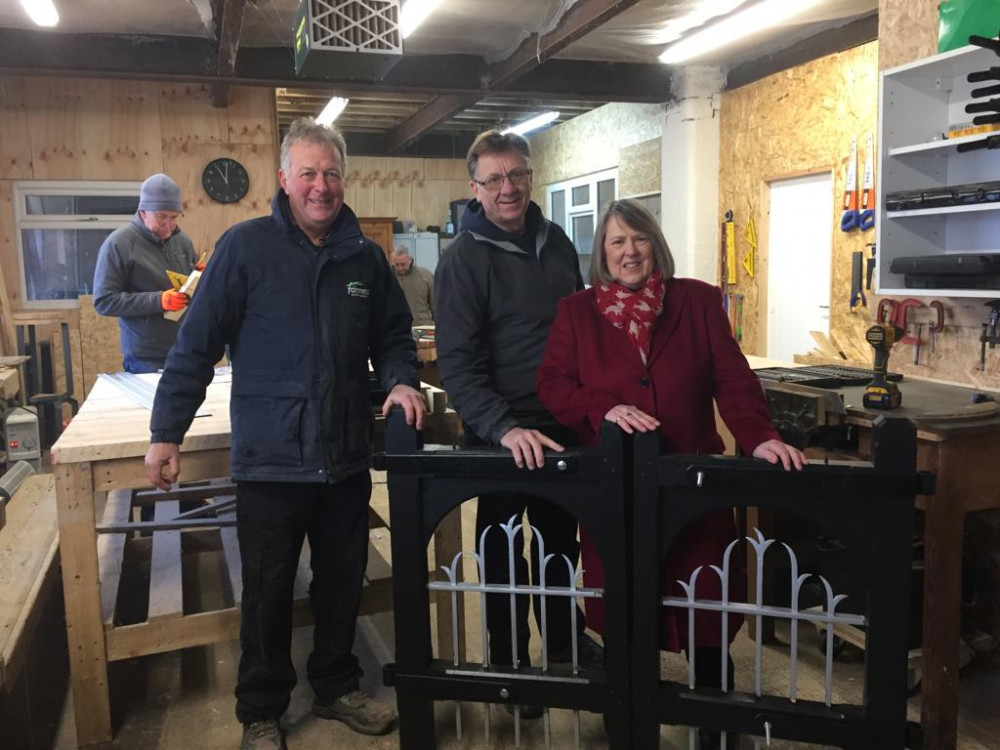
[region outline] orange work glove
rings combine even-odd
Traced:
[[[161,296],[161,305],[164,311],[178,311],[186,308],[190,301],[188,295],[172,289],[163,292]]]

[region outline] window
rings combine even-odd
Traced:
[[[14,192],[22,301],[25,308],[58,308],[77,307],[79,294],[93,294],[93,279],[99,248],[111,232],[127,223],[138,207],[140,182],[14,182]]]
[[[548,218],[565,230],[576,248],[580,261],[581,273],[586,281],[589,277],[590,262],[593,251],[593,241],[598,217],[605,206],[617,197],[617,168],[549,186],[547,190]]]

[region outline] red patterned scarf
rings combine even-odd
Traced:
[[[598,283],[595,287],[598,309],[615,327],[625,330],[629,340],[637,350],[644,365],[647,365],[653,330],[658,318],[662,311],[666,285],[659,270],[652,273],[641,288],[634,291],[614,281],[607,285]]]

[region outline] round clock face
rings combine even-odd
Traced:
[[[203,171],[202,178],[203,187],[208,195],[216,201],[223,203],[233,203],[239,201],[247,194],[249,187],[249,178],[245,167],[233,159],[229,158],[219,158],[210,162]]]

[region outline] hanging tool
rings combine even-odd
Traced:
[[[841,220],[841,231],[849,231],[856,229],[859,221],[857,183],[857,136],[852,136],[845,186],[843,204],[843,212]]]
[[[726,280],[728,284],[733,284],[737,283],[735,226],[732,211],[728,210],[725,214],[724,233],[725,251],[727,274]]]
[[[893,345],[902,335],[903,331],[898,326],[876,323],[867,330],[865,337],[874,350],[873,379],[866,387],[863,397],[863,407],[871,409],[887,410],[899,407],[901,403],[901,393],[897,385],[887,379],[889,353]]]
[[[936,311],[936,322],[929,328],[930,336],[930,348],[932,356],[935,352],[935,343],[936,335],[944,331],[944,308],[942,303],[938,300],[933,300],[929,306]]]
[[[748,275],[752,279],[755,274],[755,254],[758,247],[758,243],[753,219],[751,218],[748,223],[745,235],[745,240],[750,247],[743,259],[742,264]]]
[[[850,309],[852,313],[856,313],[859,307],[867,307],[867,300],[862,287],[862,275],[863,253],[859,251],[852,253],[851,295],[850,298]]]
[[[992,309],[989,315],[988,323],[982,323],[982,330],[980,338],[981,346],[980,371],[985,371],[985,353],[987,344],[989,344],[990,349],[994,349],[997,343],[1000,343],[1000,299],[995,299],[984,304]]]
[[[876,263],[876,243],[872,242],[866,244],[866,248],[868,248],[870,252],[870,258],[867,259],[866,272],[866,290],[871,290]]]
[[[723,291],[723,306],[727,313],[729,312],[729,296],[726,292],[728,287],[728,274],[726,244],[726,221],[721,224],[720,236],[721,240],[720,253],[720,285]]]
[[[737,342],[740,343],[742,339],[742,327],[743,301],[744,295],[739,293],[735,294],[736,302],[736,318],[735,337]]]
[[[922,336],[923,324],[918,323],[916,327],[917,329],[916,342],[914,345],[914,358],[913,365],[919,365],[919,355],[922,342]]]
[[[862,184],[861,209],[858,219],[858,226],[863,231],[873,228],[875,224],[875,213],[874,209],[875,203],[874,176],[874,134],[868,133],[866,141],[865,167]]]
[[[898,327],[903,330],[901,337],[897,339],[900,343],[918,345],[920,341],[918,337],[906,334],[908,309],[913,308],[924,307],[923,303],[912,297],[898,302],[890,299],[881,300],[877,309],[877,322]]]

